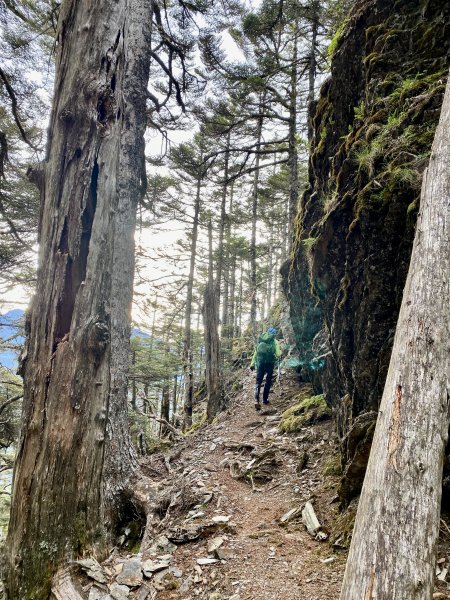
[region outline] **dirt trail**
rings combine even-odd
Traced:
[[[231,517],[224,529],[189,543],[178,545],[171,561],[179,578],[167,583],[167,576],[160,585],[177,589],[161,589],[154,597],[160,600],[201,598],[213,600],[232,598],[236,600],[336,600],[339,596],[339,589],[345,563],[345,554],[333,552],[328,542],[319,542],[307,533],[300,517],[284,526],[280,526],[280,517],[292,508],[300,507],[310,499],[325,532],[336,514],[335,491],[336,478],[323,476],[324,467],[336,451],[332,422],[328,421],[305,428],[293,436],[280,435],[278,431],[279,416],[300,390],[292,375],[271,392],[269,410],[256,413],[252,399],[253,375],[245,375],[243,392],[238,396],[230,410],[219,418],[217,423],[204,428],[191,437],[181,455],[171,462],[174,478],[178,474],[191,485],[213,494],[210,502],[182,515],[174,508],[174,517],[169,509],[165,525],[204,523],[216,516]],[[210,565],[198,567],[197,559],[208,558],[208,544],[216,535],[224,539],[220,550],[224,559]],[[271,480],[265,483],[252,478],[251,460],[260,455],[267,455],[261,467]],[[246,479],[235,477],[249,465]]]
[[[207,425],[178,441],[167,454],[154,454],[142,460],[142,477],[136,482],[135,499],[141,494],[147,515],[135,504],[130,505],[130,520],[124,526],[119,546],[101,566],[92,557],[70,567],[79,595],[69,597],[93,600],[276,600],[338,600],[347,552],[332,545],[330,540],[318,541],[307,532],[301,518],[301,509],[310,501],[322,526],[321,532],[328,535],[333,529],[349,536],[352,522],[345,513],[339,517],[336,493],[339,478],[336,474],[338,447],[332,419],[313,423],[288,436],[280,434],[278,425],[283,411],[298,401],[298,394],[308,398],[312,390],[298,385],[294,374],[284,376],[281,386],[274,385],[268,410],[256,413],[252,397],[254,375],[246,374],[241,377],[242,392],[237,395],[228,411],[223,412],[212,425]],[[447,574],[450,570],[450,522],[443,516],[434,599],[448,599]],[[296,516],[282,525],[280,518],[292,509],[297,509]],[[69,596],[63,594],[56,597],[64,600]]]

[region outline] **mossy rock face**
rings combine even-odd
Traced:
[[[361,414],[378,410],[385,382],[401,300],[410,258],[419,203],[422,176],[427,164],[438,120],[447,78],[450,47],[450,3],[445,0],[370,0],[357,0],[351,13],[336,37],[332,48],[331,77],[326,80],[310,115],[314,132],[309,167],[309,187],[302,199],[295,225],[295,237],[290,263],[283,268],[283,287],[289,301],[291,317],[301,360],[310,365],[323,356],[320,372],[308,374],[321,379],[314,387],[323,392],[336,413],[340,437],[344,440]],[[350,477],[348,484],[344,484],[346,501],[359,492],[371,441],[367,439],[367,445],[353,447],[354,455],[343,447],[344,479]]]
[[[330,544],[334,549],[339,550],[348,549],[350,545],[356,517],[357,503],[353,502],[348,508],[339,515],[333,527],[330,537]]]
[[[185,432],[185,435],[191,435],[202,428],[206,423],[207,421],[207,416],[206,412],[199,413],[195,412],[194,414],[193,412],[193,423],[191,427]]]
[[[298,431],[303,427],[331,418],[331,408],[327,405],[323,394],[306,398],[295,404],[284,412],[279,427],[281,433],[290,433]]]
[[[340,453],[338,453],[329,459],[325,465],[323,473],[324,477],[331,476],[337,477],[342,475],[342,458]]]

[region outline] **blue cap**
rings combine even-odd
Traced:
[[[267,331],[267,333],[271,334],[272,335],[276,335],[277,331],[278,330],[274,327],[269,327]]]

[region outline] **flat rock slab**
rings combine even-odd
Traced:
[[[213,553],[218,549],[221,547],[224,542],[224,538],[220,537],[215,537],[209,541],[207,547],[208,553],[212,554]]]
[[[210,558],[200,558],[198,559],[197,560],[197,564],[201,566],[206,566],[218,563],[219,561],[218,559]]]
[[[113,600],[110,594],[104,590],[103,590],[99,588],[94,585],[90,590],[88,598],[88,600]]]
[[[130,590],[127,586],[119,584],[115,582],[111,584],[110,589],[110,593],[111,597],[115,600],[127,600],[129,596],[130,592]]]
[[[159,572],[168,568],[170,564],[170,559],[159,560],[155,561],[148,559],[142,563],[142,569],[145,576],[149,578],[155,573]]]
[[[106,583],[107,579],[105,573],[100,565],[94,558],[88,558],[75,561],[85,572],[87,576],[99,583]]]
[[[283,524],[288,523],[298,517],[302,514],[302,507],[298,507],[296,508],[291,509],[280,518],[280,523]]]
[[[229,522],[230,518],[229,516],[221,515],[217,515],[219,516],[215,516],[212,518],[212,522],[216,524],[225,524]]]
[[[141,562],[135,559],[131,559],[126,561],[123,565],[122,572],[118,575],[116,580],[118,584],[122,584],[131,587],[137,587],[141,585],[143,581],[142,568]]]

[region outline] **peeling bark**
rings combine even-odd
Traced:
[[[57,38],[58,47],[54,99],[49,134],[41,203],[43,207],[38,282],[31,315],[31,328],[22,369],[24,377],[23,423],[14,476],[12,510],[7,542],[8,558],[6,585],[9,599],[48,598],[52,574],[64,557],[80,553],[95,546],[100,554],[105,543],[105,524],[117,516],[121,493],[137,464],[128,435],[126,400],[130,313],[134,267],[134,233],[136,204],[141,190],[141,157],[144,151],[145,95],[148,79],[151,24],[151,3],[147,0],[103,0],[96,2],[66,0],[61,7]]]
[[[448,83],[441,115],[433,146],[429,165],[423,180],[421,203],[410,266],[399,317],[391,359],[357,516],[340,600],[357,600],[361,598],[383,600],[429,600],[433,592],[436,544],[439,532],[443,461],[447,440],[450,415],[449,397],[450,345],[450,173],[448,167],[450,159],[450,87]]]

